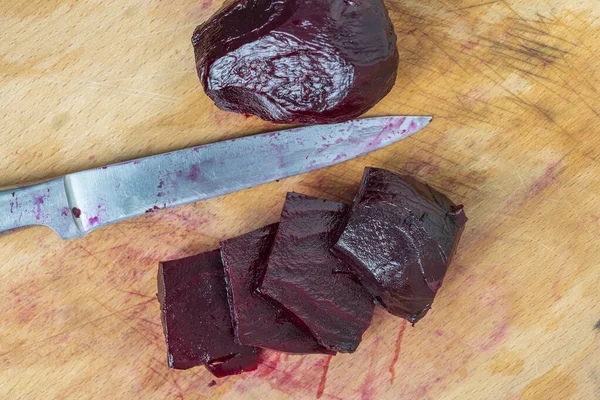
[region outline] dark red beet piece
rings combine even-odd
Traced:
[[[332,251],[340,260],[346,262],[378,302],[391,313],[415,323],[427,313],[442,282],[467,220],[462,207],[454,204],[444,195],[427,185],[410,178],[401,176],[383,169],[367,168],[359,191],[351,210],[347,226]]]
[[[260,289],[261,293],[275,300],[301,320],[323,346],[334,351],[345,352],[354,352],[371,320],[373,309],[372,297],[344,265],[337,260],[329,251],[343,228],[348,205],[319,199],[295,193],[288,193],[284,206],[279,227],[265,274]]]
[[[205,92],[222,109],[243,114],[254,114],[265,120],[280,123],[328,123],[341,122],[361,115],[381,100],[391,89],[394,84],[399,60],[394,29],[382,0],[236,0],[228,3],[195,30],[192,40],[195,50],[197,70]]]
[[[286,315],[286,311],[280,306],[265,299],[256,290],[264,275],[274,238],[279,224],[273,224],[238,237],[222,242],[221,254],[225,270],[229,303],[233,321],[235,337],[240,344],[267,348],[290,353],[322,353],[331,354],[332,352],[319,345],[315,338],[306,330],[298,326]]]
[[[158,277],[158,298],[161,305],[161,314],[164,332],[168,350],[168,363],[171,368],[186,369],[203,364],[218,377],[256,369],[258,361],[258,348],[238,345],[234,340],[232,324],[227,301],[224,273],[219,249],[183,259],[160,263]]]

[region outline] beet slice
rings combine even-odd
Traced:
[[[298,326],[281,306],[262,297],[256,290],[263,277],[276,233],[278,228],[278,224],[273,224],[240,236],[223,242],[221,248],[221,254],[225,270],[228,296],[236,339],[240,344],[266,348],[284,352],[301,354],[308,353],[335,354],[320,345],[314,337],[305,329]]]
[[[260,289],[261,293],[275,300],[301,320],[323,346],[334,351],[345,352],[354,352],[361,340],[363,333],[370,324],[374,306],[372,298],[367,291],[350,272],[345,265],[341,263],[330,253],[329,249],[341,232],[345,222],[345,215],[348,209],[347,205],[294,193],[288,193],[281,217],[281,221]]]
[[[161,315],[168,352],[168,366],[177,369],[186,369],[199,365],[204,365],[217,376],[222,376],[257,369],[259,348],[238,345],[234,340],[232,324],[227,301],[224,273],[219,249],[190,257],[160,263],[158,277],[158,298],[161,305]]]
[[[349,265],[352,270],[381,306],[393,314],[415,323],[427,313],[442,282],[467,220],[462,207],[454,204],[446,196],[425,184],[383,169],[367,168],[358,194],[350,212],[348,223],[338,241],[332,248],[332,253]]]
[[[399,59],[393,26],[382,0],[237,0],[229,2],[195,30],[192,40],[195,51],[197,72],[206,93],[220,109],[245,114],[254,114],[265,120],[280,123],[328,123],[341,122],[361,115],[381,100],[391,89],[395,82]]]

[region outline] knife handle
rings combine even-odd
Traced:
[[[0,233],[30,226],[46,226],[52,229],[64,239],[76,238],[81,236],[79,228],[68,201],[65,189],[64,178],[54,180],[38,184],[0,192]]]

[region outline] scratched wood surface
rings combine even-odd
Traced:
[[[193,205],[149,215],[97,231],[82,240],[64,242],[46,228],[33,228],[0,237],[0,308],[0,398],[5,399],[421,399],[600,399],[600,279],[600,128],[600,5],[594,1],[559,0],[503,1],[448,0],[388,1],[399,39],[401,58],[399,77],[393,92],[368,114],[433,114],[436,118],[428,128],[412,138],[352,162]],[[351,201],[365,165],[384,167],[421,178],[464,204],[470,219],[456,258],[431,313],[414,328],[378,310],[359,350],[353,355],[303,357],[266,353],[257,372],[216,381],[202,367],[187,371],[168,370],[156,296],[157,262],[216,248],[219,241],[276,221],[286,191],[298,191],[335,200]],[[221,0],[126,1],[102,0],[0,0],[0,187],[26,183],[113,162],[273,129],[269,123],[219,111],[203,94],[194,71],[190,32],[220,6]]]

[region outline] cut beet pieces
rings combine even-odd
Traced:
[[[346,263],[380,304],[391,313],[414,323],[423,317],[430,308],[436,293],[440,287],[450,261],[455,251],[467,219],[461,206],[457,206],[444,195],[427,185],[410,178],[401,176],[383,169],[367,168],[359,191],[351,210],[347,226],[331,252]]]
[[[227,282],[228,296],[234,327],[235,337],[240,344],[267,348],[290,353],[322,353],[331,354],[332,352],[319,345],[315,338],[306,330],[296,325],[281,306],[262,297],[256,290],[264,275],[274,238],[279,224],[273,224],[222,243],[221,252]]]
[[[207,21],[195,30],[192,40],[195,51],[197,71],[205,91],[221,109],[244,114],[254,114],[266,120],[281,123],[326,123],[341,122],[361,115],[381,100],[391,89],[394,84],[399,60],[394,29],[382,0],[235,0],[228,3]]]
[[[348,207],[340,203],[318,199],[289,192],[284,206],[279,227],[261,286],[259,291],[279,303],[298,318],[311,332],[323,346],[334,351],[345,352],[354,352],[371,320],[373,309],[372,297],[344,265],[337,260],[329,251],[343,228]]]
[[[232,323],[228,307],[223,268],[219,249],[195,256],[161,263],[159,267],[158,280],[158,298],[161,305],[163,327],[168,350],[168,363],[171,368],[186,369],[199,365],[204,365],[217,376],[222,376],[256,369],[258,361],[258,348],[243,346],[234,342]]]

